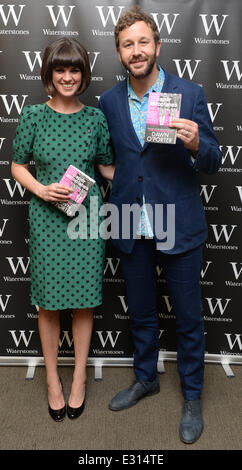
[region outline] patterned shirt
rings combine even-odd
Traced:
[[[146,92],[141,101],[137,96],[133,90],[130,85],[129,79],[128,77],[127,84],[128,98],[131,117],[132,123],[138,138],[143,147],[145,140],[146,119],[148,107],[148,100],[150,92],[161,92],[163,87],[164,81],[164,72],[162,68],[158,66],[159,70],[159,74],[156,81],[148,91]],[[145,206],[145,199],[143,194],[143,205],[141,209],[141,217],[138,228],[137,235],[153,237],[153,233],[150,224]]]

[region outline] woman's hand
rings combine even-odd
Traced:
[[[13,177],[24,187],[40,198],[47,202],[61,202],[69,200],[69,195],[74,192],[74,188],[69,188],[59,183],[53,183],[49,185],[44,185],[37,181],[34,177],[29,170],[29,164],[19,164],[12,161],[11,169]]]
[[[64,202],[68,200],[70,195],[74,190],[63,185],[58,183],[53,183],[51,184],[46,186],[44,185],[40,185],[39,190],[37,195],[42,199],[47,202]]]

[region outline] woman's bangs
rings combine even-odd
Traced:
[[[52,68],[59,66],[67,67],[71,66],[78,67],[81,71],[82,65],[82,63],[81,58],[79,53],[71,47],[65,47],[58,50],[60,51],[55,51],[55,53],[52,59]]]

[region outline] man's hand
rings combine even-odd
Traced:
[[[179,118],[173,118],[170,127],[178,129],[177,130],[177,137],[181,139],[183,142],[185,147],[189,149],[192,153],[195,158],[198,151],[199,145],[199,134],[198,127],[197,123],[187,119]]]

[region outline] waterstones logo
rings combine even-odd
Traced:
[[[238,173],[242,173],[242,168],[234,165],[240,160],[239,158],[242,146],[222,146],[221,144],[220,149],[223,155],[222,160],[222,165],[220,169],[219,168],[219,172],[235,174],[236,176]]]
[[[209,298],[205,297],[205,301],[206,299],[209,307],[210,314],[212,315],[218,311],[221,314],[219,315],[223,315],[228,305],[231,301],[230,297],[225,299],[221,298]]]
[[[103,29],[100,30],[99,28],[95,29],[92,29],[92,34],[95,36],[114,36],[114,29],[124,8],[124,6],[97,6],[95,7],[98,11],[98,14],[102,24]],[[107,27],[112,28],[111,30],[106,30]]]
[[[2,225],[0,227],[0,236],[1,238],[5,230],[7,222],[10,220],[8,219],[2,219]]]
[[[104,268],[104,275],[111,274],[109,275],[115,276],[117,272],[120,262],[120,258],[106,258],[106,264]]]
[[[227,15],[221,14],[223,15],[213,14],[210,15],[206,14],[199,14],[206,37],[206,38],[202,37],[194,37],[194,41],[197,43],[202,44],[213,44],[217,45],[221,44],[225,45],[230,43],[230,41],[226,39],[219,39],[219,37],[226,21],[229,15]],[[210,36],[216,36],[212,38],[211,39],[207,38],[210,34]]]
[[[22,344],[27,348],[29,345],[33,335],[35,332],[35,330],[28,330],[28,332],[25,331],[27,330],[18,330],[18,332],[17,334],[17,330],[9,330],[9,332],[11,335],[13,340],[16,347],[18,347]]]
[[[96,65],[97,60],[100,54],[100,52],[95,51],[93,52],[88,52],[89,57],[90,65],[91,72],[93,72],[94,68]],[[96,76],[92,75],[91,79],[93,80],[91,81],[103,81],[103,76]]]
[[[217,188],[217,185],[201,185],[201,187],[200,196],[203,197],[205,204],[208,204],[210,201],[214,192],[215,188]],[[211,206],[205,205],[204,208],[206,210],[214,211],[218,211],[218,206]]]
[[[227,225],[223,225],[221,224],[220,228],[216,228],[220,226],[217,224],[210,224],[213,230],[214,236],[216,240],[216,242],[219,242],[221,238],[222,237],[226,243],[228,243],[230,239],[235,228],[237,228],[237,225],[233,225],[229,226],[231,227],[230,229],[226,227],[230,227]]]
[[[213,263],[212,261],[208,261],[208,259],[202,268],[200,273],[201,277],[200,284],[203,285],[212,285],[214,284],[213,281],[209,281],[204,279],[207,275],[208,271],[210,267]]]
[[[28,66],[31,73],[33,73],[34,69],[38,66],[38,72],[42,65],[41,51],[22,51],[25,57]],[[31,75],[23,73],[19,73],[19,76],[21,80],[39,80],[41,79],[40,74],[36,75]]]
[[[12,240],[9,240],[2,238],[6,228],[6,226],[9,221],[9,219],[2,219],[2,224],[0,226],[0,245],[12,244]]]
[[[221,107],[222,105],[223,107],[223,103],[209,103],[207,104],[209,113],[212,123],[214,123],[214,122]],[[222,126],[213,126],[214,131],[223,131],[224,129],[224,127]]]
[[[224,316],[224,314],[231,300],[230,298],[222,299],[224,298],[212,298],[204,297],[207,302],[209,309],[209,315],[204,314],[204,320],[212,322],[232,322],[232,318]],[[214,316],[214,314],[218,314],[220,316]]]
[[[66,343],[68,347],[68,348],[72,348],[73,344],[73,339],[72,334],[70,338],[70,334],[68,330],[63,330],[62,332],[62,336],[60,336],[59,341],[59,348],[63,348],[63,344]]]
[[[48,9],[52,23],[55,28],[60,25],[61,28],[67,28],[73,11],[76,6],[74,5],[46,5],[47,10]],[[78,31],[69,31],[65,29],[61,31],[57,30],[43,29],[44,36],[45,35],[59,35],[63,36],[68,35],[75,35],[73,36],[79,35]]]
[[[225,83],[217,82],[216,84],[217,88],[226,89],[242,89],[242,84],[239,83],[241,79],[242,75],[242,73],[240,67],[240,61],[238,60],[220,60],[221,64],[222,64],[224,73],[227,80],[227,82],[230,82],[231,79],[235,79],[235,83]]]
[[[175,315],[172,314],[172,306],[170,302],[170,296],[166,295],[162,295],[163,299],[164,299],[164,303],[166,307],[165,313],[159,313],[159,318],[166,319],[175,319]],[[162,332],[164,331],[163,329]]]
[[[238,250],[238,246],[236,245],[230,245],[228,244],[234,233],[238,227],[237,225],[217,224],[209,224],[212,229],[212,233],[216,242],[221,242],[226,244],[213,245],[215,244],[210,243],[206,243],[206,247],[212,249],[221,249],[234,250]]]
[[[96,331],[99,341],[103,349],[93,349],[93,352],[97,355],[109,354],[110,355],[115,355],[119,356],[124,354],[124,351],[115,349],[120,336],[122,332],[123,331],[117,331],[113,332],[112,330],[108,330],[104,331]],[[109,348],[108,350],[104,348]]]
[[[29,95],[20,95],[23,97],[19,99],[19,95],[0,95],[1,100],[5,110],[5,112],[8,116],[12,114],[16,114],[16,112],[20,115],[25,104],[26,99]],[[0,122],[8,122],[6,123],[18,122],[18,118],[8,118],[0,116]]]
[[[241,204],[242,202],[242,186],[235,186],[237,189],[239,196]]]
[[[178,74],[180,78],[183,78],[184,75],[188,77],[189,77],[190,81],[194,79],[194,76],[197,70],[198,64],[203,61],[199,59],[194,59],[194,62],[196,63],[192,63],[192,59],[172,59],[175,63],[177,71]]]
[[[18,26],[23,10],[24,9],[26,5],[16,5],[10,4],[12,5],[7,5],[1,4],[0,7],[0,16],[2,19],[4,26],[8,26],[8,22],[13,22],[16,27]]]
[[[111,331],[104,331],[106,332],[100,331],[96,331],[97,334],[99,338],[101,344],[103,348],[105,348],[107,344],[110,347],[115,348],[117,342],[119,337],[122,332],[120,331],[115,331],[115,333],[112,332],[114,331],[109,330]]]
[[[3,143],[6,139],[7,138],[1,137],[0,140],[0,152],[2,149]]]
[[[0,307],[3,312],[5,312],[6,309],[9,302],[9,300],[12,296],[11,294],[7,294],[7,295],[0,294]],[[5,296],[5,300],[4,298]]]
[[[242,212],[242,186],[235,186],[235,189],[237,189],[239,198],[241,204],[239,205],[231,205],[231,211],[234,212],[238,212],[236,213]]]
[[[12,180],[7,178],[3,178],[8,194],[9,195],[11,199],[1,199],[1,204],[4,205],[22,205],[29,204],[29,201],[23,199],[26,189],[21,186],[20,183],[15,180]],[[19,194],[22,199],[23,200],[13,200],[14,196],[15,198],[15,193],[17,193],[17,197],[19,197]]]
[[[110,181],[108,181],[107,184],[103,185],[100,186],[100,189],[103,199],[106,200],[107,196],[109,193],[112,187],[112,182]],[[100,98],[99,96],[98,99]]]
[[[236,334],[229,333],[225,333],[225,337],[226,336],[230,351],[231,351],[236,347],[238,347],[239,351],[242,351],[242,345],[241,334],[234,333]]]
[[[11,282],[18,281],[16,282],[25,281],[30,281],[30,277],[24,277],[22,276],[26,275],[29,267],[30,260],[29,256],[25,258],[21,256],[19,257],[5,257],[5,258],[8,262],[12,272],[14,276],[16,276],[16,274],[21,275],[21,277],[18,277],[3,276],[4,281],[7,282]]]
[[[161,13],[163,14],[155,13],[151,13],[156,24],[159,32],[163,35],[164,30],[169,37],[171,35],[177,19],[180,15],[179,13],[172,13],[174,14],[166,13]],[[160,41],[167,43],[180,43],[183,41],[179,38],[162,37]]]
[[[10,27],[11,29],[6,29],[0,30],[0,34],[3,35],[25,35],[29,34],[29,30],[12,29],[15,25],[15,28],[17,28],[19,24],[23,11],[26,5],[24,4],[17,5],[15,4],[11,4],[3,5],[5,4],[0,4],[0,24],[2,20],[2,22],[4,26],[9,28]]]
[[[128,310],[128,305],[125,299],[125,296],[121,295],[118,296],[118,297],[122,306],[124,313],[127,314]]]
[[[57,5],[56,7],[52,5],[46,5],[47,10],[48,9],[52,22],[55,28],[57,26],[58,22],[62,20],[62,25],[64,24],[65,27],[67,27],[69,23],[72,14],[72,10],[76,7],[72,5],[67,6]]]
[[[229,266],[230,264],[231,266],[235,281],[230,280],[226,280],[225,283],[226,286],[234,287],[238,287],[241,288],[242,286],[242,262],[229,262]]]

